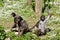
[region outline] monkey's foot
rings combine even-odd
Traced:
[[[14,28],[10,30],[13,31],[17,32],[19,31],[15,29],[17,28]]]

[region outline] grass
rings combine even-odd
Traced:
[[[12,35],[15,33],[13,32],[10,33],[10,32],[7,33],[8,37],[12,39],[13,40],[29,40],[27,39],[32,40],[31,36],[32,38],[33,36],[37,38],[33,38],[33,40],[58,40],[59,39],[60,40],[59,36],[60,38],[59,34],[60,36],[59,32],[60,34],[60,24],[59,20],[60,20],[58,15],[53,15],[47,23],[46,26],[52,30],[53,31],[48,32],[46,35],[37,37],[38,36],[31,34],[33,33],[27,33],[21,36],[22,37],[17,37],[17,35]],[[8,30],[9,29],[12,27],[13,23],[13,18],[12,17],[7,20],[1,19],[0,22],[2,23],[0,23],[4,28]],[[34,17],[29,16],[28,15],[26,19],[26,15],[21,16],[26,20],[29,25],[29,27],[32,27],[35,23],[36,25],[36,23],[38,20],[38,18],[34,19]],[[33,14],[32,13],[32,15],[33,15]],[[10,35],[10,36],[9,37],[9,35]]]
[[[35,16],[35,12],[32,10],[31,6],[27,6],[26,3],[24,4],[22,3],[21,5],[20,3],[22,1],[22,2],[26,2],[22,0],[20,2],[17,2],[15,3],[15,2],[14,3],[12,2],[11,3],[7,3],[7,6],[6,6],[7,8],[4,9],[4,11],[2,13],[4,16],[0,17],[0,24],[1,26],[4,27],[4,30],[10,30],[13,24],[13,17],[9,13],[13,12],[11,10],[12,10],[17,13],[18,15],[22,16],[23,19],[26,20],[29,26],[28,26],[29,28],[36,24],[36,22],[39,20],[39,18]],[[7,34],[7,37],[9,37],[11,40],[60,40],[60,15],[59,14],[56,14],[56,11],[55,11],[56,9],[54,10],[54,8],[52,9],[52,14],[53,14],[52,16],[46,24],[46,27],[50,28],[52,31],[48,32],[46,35],[40,36],[38,37],[32,33],[33,33],[29,32],[25,34],[20,37],[18,37],[17,35],[15,35],[15,32],[11,32],[11,31],[7,32],[6,34]],[[9,6],[9,5],[12,6],[12,7],[8,8],[7,6]],[[17,6],[13,6],[14,4],[16,4]],[[16,3],[19,3],[19,5],[16,4]],[[47,15],[47,13],[44,14],[44,15]],[[3,9],[3,7],[0,10]],[[5,16],[6,13],[7,15]],[[4,17],[4,18],[1,17]],[[8,5],[8,4],[10,4]],[[13,8],[13,7],[15,7]],[[19,7],[21,7],[19,8]],[[12,3],[13,3],[13,4]],[[10,10],[10,11],[9,11]],[[11,12],[10,12],[11,11]],[[4,14],[3,13],[4,13]],[[7,14],[8,13],[8,14]],[[9,16],[8,16],[9,15]],[[7,17],[7,18],[6,18]]]

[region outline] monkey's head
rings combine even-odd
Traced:
[[[41,21],[44,21],[45,20],[45,16],[43,14],[40,18]]]
[[[11,14],[14,18],[16,15],[13,11]]]

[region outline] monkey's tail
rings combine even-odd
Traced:
[[[29,31],[32,32],[32,29],[36,26],[34,26],[30,28],[29,27]]]

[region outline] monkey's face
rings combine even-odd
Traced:
[[[42,21],[46,20],[45,19],[45,16],[41,16],[40,19]]]

